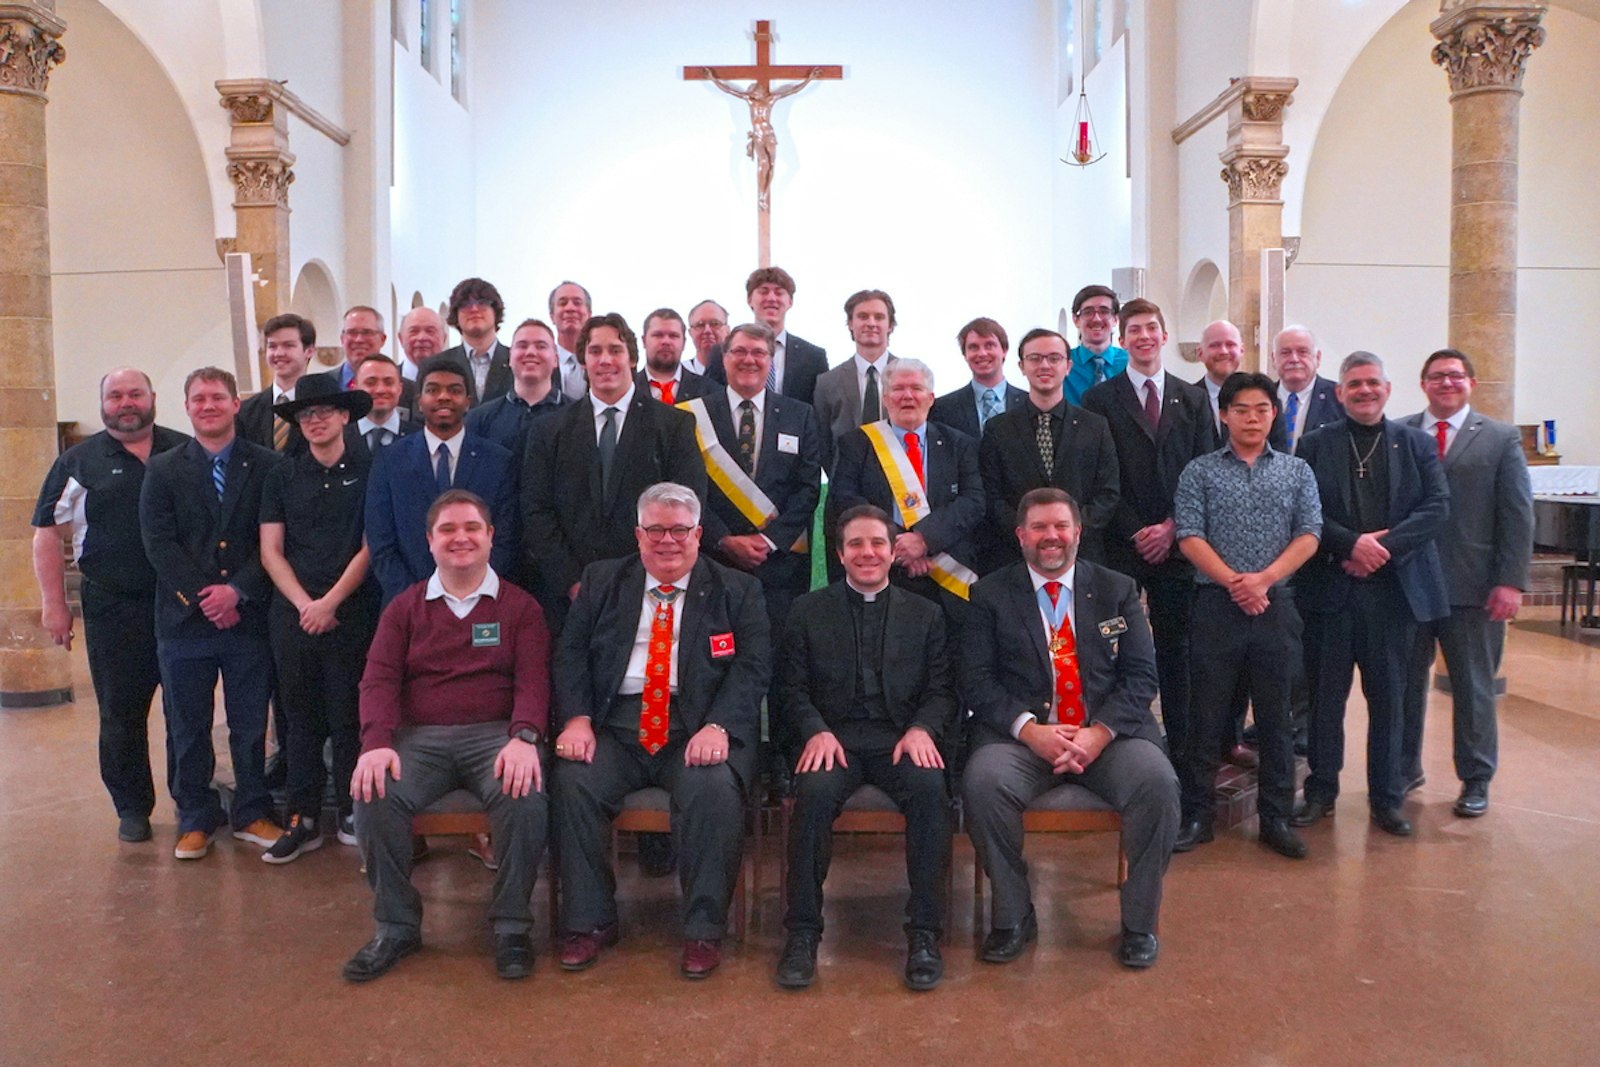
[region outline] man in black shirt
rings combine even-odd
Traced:
[[[1434,441],[1420,430],[1384,419],[1383,410],[1392,389],[1378,357],[1368,352],[1354,352],[1342,362],[1337,393],[1347,418],[1306,434],[1296,451],[1313,469],[1321,502],[1323,529],[1319,551],[1296,578],[1296,596],[1306,615],[1306,664],[1311,695],[1310,776],[1292,824],[1306,827],[1333,813],[1344,756],[1343,718],[1356,666],[1360,667],[1368,709],[1367,773],[1372,822],[1387,833],[1406,837],[1413,829],[1400,810],[1404,789],[1401,772],[1402,709],[1406,664],[1419,624],[1443,617],[1450,611],[1436,539],[1450,512],[1449,490]]]
[[[341,390],[330,377],[317,376],[301,380],[297,397],[274,407],[276,416],[297,426],[310,447],[272,471],[263,489],[260,532],[262,561],[276,589],[268,613],[269,631],[278,673],[280,705],[289,722],[288,772],[289,818],[285,833],[262,856],[267,863],[286,863],[322,845],[320,818],[326,775],[322,748],[331,738],[340,841],[355,845],[350,783],[359,753],[359,684],[377,616],[379,590],[369,575],[369,554],[363,543],[365,493],[371,458],[362,447],[347,447],[345,428],[371,410],[371,397],[361,390]]]
[[[57,643],[71,649],[74,621],[65,597],[63,540],[69,538],[82,577],[81,594],[89,667],[100,714],[99,756],[101,775],[119,815],[118,838],[131,842],[148,841],[155,794],[149,762],[147,722],[150,704],[160,680],[154,621],[155,574],[146,556],[139,533],[138,504],[147,459],[187,440],[185,434],[155,425],[155,394],[147,375],[130,367],[105,374],[100,383],[101,414],[105,429],[61,454],[43,484],[34,518],[33,563],[42,598],[42,626]]]
[[[888,514],[868,503],[841,514],[837,539],[846,579],[796,600],[781,649],[780,707],[790,734],[805,743],[795,770],[796,799],[789,842],[787,940],[775,975],[780,986],[798,988],[811,984],[822,927],[822,888],[831,860],[832,823],[850,797],[864,783],[885,791],[906,816],[908,880],[906,985],[915,990],[932,989],[942,978],[940,881],[950,850],[949,799],[940,744],[955,726],[957,702],[942,610],[934,603],[888,583],[894,548]]]

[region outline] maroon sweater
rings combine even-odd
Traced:
[[[502,580],[497,598],[482,596],[467,617],[458,620],[443,599],[425,600],[427,582],[418,582],[397,596],[381,614],[360,687],[361,751],[392,747],[396,728],[417,725],[464,725],[508,720],[507,738],[528,727],[543,734],[548,726],[550,642],[541,607],[530,594]],[[499,624],[499,645],[473,645],[474,624]]]

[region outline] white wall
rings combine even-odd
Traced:
[[[773,19],[777,63],[843,63],[846,80],[817,84],[775,107],[779,151],[774,197],[773,257],[799,281],[792,328],[840,360],[851,351],[841,312],[844,298],[859,287],[880,287],[894,295],[900,315],[893,350],[930,361],[943,389],[965,380],[953,334],[970,317],[989,313],[1017,332],[1053,320],[1065,285],[1051,277],[1055,77],[1053,4],[1025,0],[977,5],[950,0],[908,6],[781,0],[756,13]],[[473,270],[496,282],[508,299],[508,318],[544,313],[545,295],[563,277],[577,278],[593,291],[597,310],[619,310],[635,323],[658,304],[686,309],[708,295],[742,311],[744,278],[755,265],[754,167],[744,155],[748,108],[705,83],[684,83],[679,70],[685,63],[742,64],[753,58],[751,9],[728,0],[708,0],[692,7],[619,0],[536,8],[505,0],[478,0],[470,27],[478,241],[474,250],[453,233],[436,261],[457,278]],[[457,174],[470,167],[451,130],[434,166]],[[397,270],[397,287],[437,300],[436,284],[414,284]],[[1103,133],[1122,119],[1108,112],[1097,116]]]
[[[1332,101],[1310,160],[1306,182],[1301,257],[1288,275],[1287,316],[1316,328],[1322,340],[1327,373],[1348,350],[1365,347],[1386,357],[1396,384],[1392,413],[1414,412],[1423,402],[1415,380],[1421,359],[1448,339],[1450,113],[1446,77],[1428,58],[1433,42],[1426,25],[1437,12],[1430,0],[1416,0],[1385,26],[1356,60]],[[1531,56],[1522,108],[1518,347],[1516,417],[1519,422],[1556,418],[1565,462],[1600,463],[1600,428],[1591,415],[1600,401],[1595,355],[1584,340],[1600,335],[1600,209],[1591,193],[1600,167],[1600,131],[1573,116],[1591,115],[1600,91],[1600,74],[1589,59],[1600,49],[1600,24],[1554,7],[1546,18],[1547,43]]]
[[[207,163],[181,99],[155,58],[122,22],[92,0],[61,0],[57,10],[68,23],[69,60],[51,76],[47,120],[54,349],[58,390],[58,419],[79,421],[90,433],[100,427],[96,383],[107,370],[128,363],[146,370],[155,380],[162,422],[185,428],[180,387],[188,369],[210,363],[226,366],[231,356],[224,275],[216,251]],[[209,165],[221,169],[220,150]]]

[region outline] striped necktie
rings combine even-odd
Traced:
[[[286,450],[289,441],[290,431],[290,425],[288,421],[279,416],[274,416],[273,447],[275,451],[282,452]]]
[[[212,481],[219,501],[224,497],[226,482],[226,461],[224,457],[219,455],[214,457],[212,461]]]

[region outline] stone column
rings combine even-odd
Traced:
[[[71,701],[71,659],[40,627],[39,601],[31,563],[31,517],[39,487],[57,453],[55,368],[53,362],[45,108],[50,69],[66,57],[58,38],[66,27],[54,13],[52,0],[0,4],[0,451],[6,461],[0,465],[0,708],[34,707]]]
[[[1430,29],[1439,40],[1431,58],[1448,73],[1452,111],[1452,184],[1448,338],[1450,345],[1470,355],[1479,379],[1473,395],[1473,407],[1492,417],[1514,423],[1519,118],[1523,75],[1530,52],[1544,42],[1545,30],[1539,25],[1547,6],[1535,0],[1501,0],[1492,3],[1446,0]]]
[[[232,115],[232,140],[226,151],[227,173],[235,186],[236,237],[218,240],[219,253],[235,252],[250,253],[257,282],[255,304],[258,329],[273,316],[288,310],[292,296],[288,188],[295,178],[292,168],[296,157],[288,151],[287,108],[273,93],[276,84],[253,79],[236,82],[217,82],[222,104]]]
[[[1228,94],[1228,146],[1219,157],[1224,164],[1221,174],[1229,189],[1229,318],[1240,330],[1244,347],[1243,370],[1261,370],[1261,352],[1271,339],[1260,335],[1261,250],[1283,247],[1281,184],[1289,169],[1285,159],[1289,150],[1282,140],[1283,114],[1298,83],[1296,78],[1249,77],[1237,79]]]

